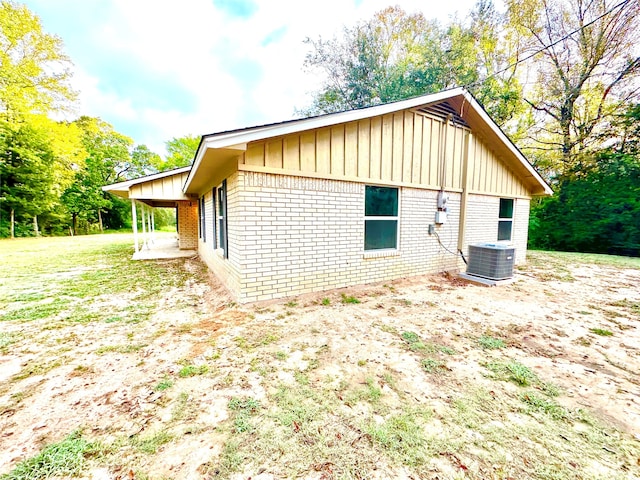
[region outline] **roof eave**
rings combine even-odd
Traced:
[[[103,186],[100,188],[103,190],[124,198],[129,198],[128,192],[129,192],[131,186],[175,175],[180,175],[190,170],[192,166],[188,166],[152,174],[137,178]]]

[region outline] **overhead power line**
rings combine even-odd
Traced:
[[[518,60],[504,68],[492,74],[480,81],[464,85],[465,88],[477,86],[481,85],[490,79],[522,63],[527,61],[546,50],[566,40],[573,35],[585,29],[611,13],[617,9],[622,7],[631,2],[633,0],[623,0],[602,14],[592,20],[555,41],[537,50],[524,58]]]

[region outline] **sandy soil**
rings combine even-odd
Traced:
[[[445,400],[437,380],[420,381],[415,362],[390,331],[414,331],[426,340],[445,345],[460,353],[448,361],[447,383],[488,385],[491,381],[479,364],[492,354],[474,345],[482,334],[504,339],[507,345],[499,354],[528,366],[540,377],[559,386],[563,393],[557,401],[569,408],[588,408],[595,416],[640,441],[640,283],[640,270],[591,265],[564,266],[573,280],[555,277],[552,265],[529,266],[519,271],[515,284],[490,289],[438,274],[300,297],[294,299],[243,306],[234,305],[214,277],[171,291],[160,300],[156,314],[145,324],[124,326],[97,322],[67,328],[44,330],[38,322],[2,325],[5,330],[26,333],[31,340],[0,359],[0,474],[9,471],[17,462],[38,452],[44,446],[81,427],[86,437],[111,442],[138,434],[151,434],[169,426],[184,433],[162,448],[162,454],[136,459],[136,469],[145,471],[152,478],[202,478],[203,468],[220,454],[223,442],[214,429],[228,418],[227,403],[235,394],[264,398],[270,387],[252,367],[249,345],[262,345],[262,352],[286,352],[282,360],[261,359],[276,366],[278,381],[288,383],[309,361],[309,352],[315,352],[322,360],[313,374],[362,383],[363,369],[398,372],[400,389],[418,402],[436,409]],[[119,462],[93,470],[86,478],[129,478],[128,449],[123,447]],[[44,352],[54,365],[44,375],[33,374],[18,381],[8,381],[33,361],[42,362]],[[209,374],[185,378],[177,377],[185,363],[210,365]],[[342,291],[361,299],[359,304],[340,303]],[[172,388],[158,392],[157,384],[168,377],[176,383]],[[190,400],[177,415],[177,406],[186,393]],[[612,336],[597,335],[589,329],[611,330]],[[103,308],[126,299],[105,298]],[[198,268],[196,259],[186,261],[185,268]],[[331,305],[322,305],[322,298],[330,298]],[[111,346],[134,345],[128,350]]]

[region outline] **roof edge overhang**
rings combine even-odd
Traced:
[[[129,195],[130,188],[135,185],[164,178],[189,172],[192,166],[188,166],[152,174],[130,180],[115,183],[103,186],[101,189],[126,199],[130,198]]]
[[[221,161],[233,155],[237,156],[245,150],[248,143],[274,137],[355,121],[408,109],[435,104],[456,98],[462,99],[462,110],[467,106],[473,109],[481,119],[490,129],[497,139],[502,142],[520,165],[520,169],[529,179],[528,185],[533,195],[552,195],[553,191],[522,153],[493,120],[475,98],[463,86],[436,93],[385,104],[358,109],[272,124],[206,135],[202,137],[194,158],[191,169],[183,187],[184,193],[196,193],[202,182],[194,181],[205,162],[205,156],[208,163]],[[209,150],[217,151],[215,155],[206,155]],[[212,165],[208,165],[204,170],[209,170]]]

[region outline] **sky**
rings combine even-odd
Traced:
[[[309,48],[304,39],[330,38],[341,33],[343,27],[371,18],[374,13],[396,3],[410,13],[421,11],[429,19],[435,18],[445,23],[456,13],[461,19],[467,16],[476,0],[458,0],[446,2],[436,0],[315,0],[22,0],[41,19],[45,32],[62,37],[65,52],[74,64],[72,85],[80,94],[75,114],[98,117],[114,126],[115,130],[165,156],[165,141],[186,135],[197,135],[287,120],[295,117],[295,110],[311,104],[311,94],[320,87],[319,72],[306,72],[302,65]]]

